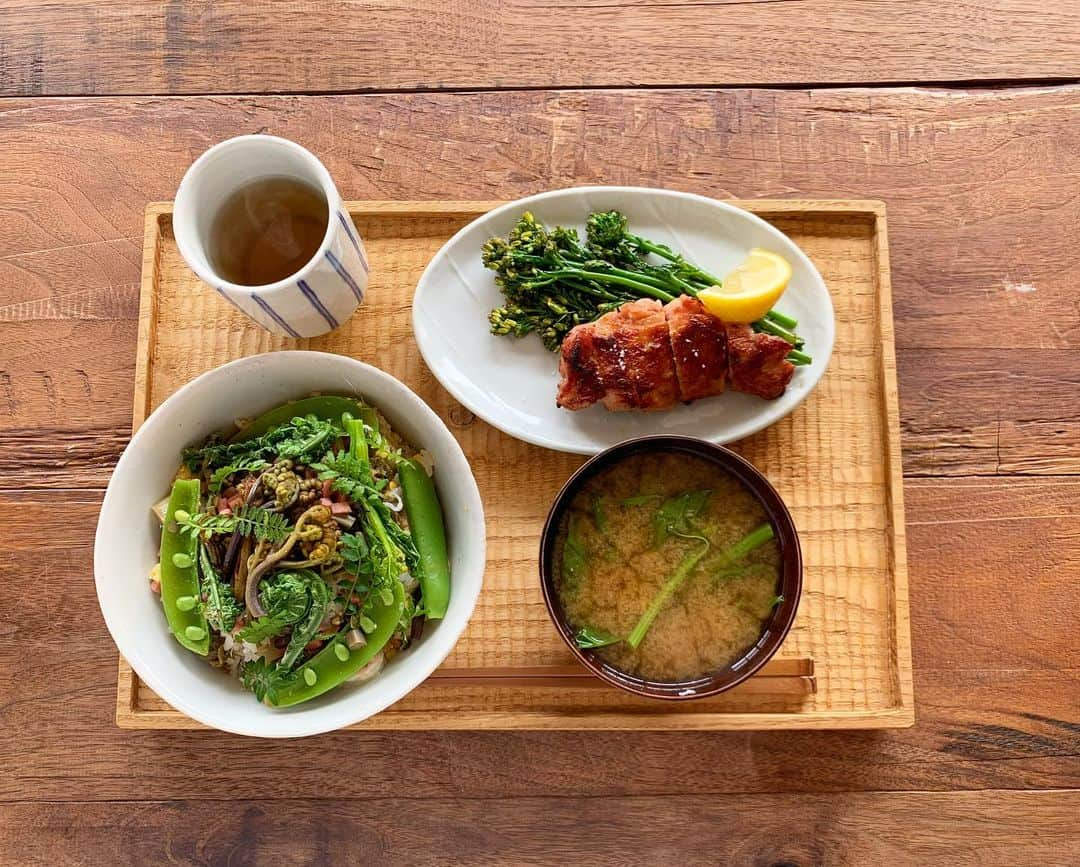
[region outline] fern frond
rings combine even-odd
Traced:
[[[257,540],[275,542],[284,540],[291,532],[293,528],[282,514],[254,506],[245,505],[232,515],[204,513],[189,516],[178,524],[183,532],[210,535],[222,535],[236,532],[243,536],[254,536]]]

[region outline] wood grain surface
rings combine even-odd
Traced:
[[[1058,79],[1080,74],[1080,58],[1072,35],[1080,29],[1080,8],[1073,2],[1041,3],[1036,0],[966,0],[962,3],[880,0],[655,0],[620,2],[609,0],[356,0],[347,4],[323,0],[277,3],[238,0],[111,1],[77,0],[42,5],[0,0],[0,95],[39,95],[419,90],[676,85],[708,86],[785,84]]]
[[[381,796],[332,802],[249,800],[230,808],[208,801],[144,802],[137,804],[27,804],[0,814],[0,833],[29,858],[57,865],[83,864],[78,852],[108,852],[110,865],[144,865],[168,852],[171,863],[202,863],[208,851],[228,851],[228,864],[302,863],[329,865],[386,863],[388,852],[409,865],[444,865],[446,851],[470,853],[470,865],[549,865],[552,849],[594,865],[659,864],[716,865],[947,864],[957,867],[1011,867],[1023,863],[1056,863],[1072,841],[1068,829],[1080,807],[1078,792],[986,792],[841,794],[816,797],[812,804],[794,794],[716,797],[693,794],[675,799],[649,796],[597,799],[573,797],[513,799],[508,801],[402,800]],[[67,844],[57,856],[56,842]],[[681,842],[692,835],[693,846]]]
[[[871,191],[888,203],[893,271],[905,471],[916,476],[1080,473],[1080,377],[1080,310],[1072,275],[1080,270],[1080,248],[1073,242],[1080,206],[1073,187],[1080,172],[1080,87],[971,92],[908,90],[524,93],[372,96],[65,100],[11,100],[0,114],[0,147],[7,170],[0,174],[0,280],[5,288],[0,310],[0,406],[0,486],[102,485],[128,435],[143,208],[148,201],[171,197],[185,167],[208,145],[233,133],[265,130],[293,137],[321,155],[347,198],[501,198],[582,182],[670,186],[723,197],[859,196]],[[41,428],[53,432],[48,442],[30,435]],[[9,472],[17,453],[18,478]]]
[[[808,865],[1078,863],[1077,790],[1080,786],[1080,369],[1080,304],[1077,300],[1080,150],[1077,4],[1000,0],[948,4],[875,2],[446,2],[433,12],[408,4],[58,2],[36,5],[0,0],[0,94],[0,176],[0,726],[0,863],[543,863],[566,860]],[[289,136],[316,150],[347,197],[359,199],[498,199],[581,182],[654,184],[725,197],[883,198],[888,204],[900,382],[918,726],[891,732],[572,733],[342,733],[280,745],[203,732],[124,732],[113,726],[116,655],[96,607],[91,570],[94,525],[104,483],[129,434],[143,207],[171,196],[186,165],[213,141],[258,129]],[[200,93],[240,90],[298,95],[47,99],[35,94]],[[437,89],[449,85],[485,92],[300,95],[304,91]],[[800,85],[952,82],[998,85],[818,88]],[[648,83],[698,88],[559,90]],[[784,88],[715,88],[750,81]]]

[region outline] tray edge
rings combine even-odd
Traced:
[[[914,691],[910,628],[909,581],[907,566],[906,526],[903,486],[902,450],[899,417],[899,396],[895,344],[895,323],[893,315],[891,277],[885,204],[880,202],[880,208],[875,217],[875,241],[874,248],[878,277],[878,311],[881,352],[880,360],[884,393],[884,423],[890,512],[893,528],[890,538],[890,556],[893,578],[891,589],[892,601],[889,610],[892,622],[894,685],[900,700],[899,709],[910,727],[915,724]]]

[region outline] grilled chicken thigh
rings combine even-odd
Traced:
[[[599,402],[612,411],[669,409],[679,401],[688,402],[722,393],[729,382],[732,389],[772,399],[783,393],[795,370],[786,357],[792,346],[777,336],[754,332],[749,325],[724,323],[713,315],[695,298],[683,295],[664,306],[650,298],[627,303],[591,323],[580,325],[571,330],[562,342],[557,406],[573,411]]]
[[[669,334],[680,390],[680,398],[684,403],[724,392],[728,371],[727,340],[724,323],[707,311],[700,301],[685,294],[666,304],[665,310]]]
[[[646,299],[626,303],[592,323],[575,327],[564,339],[561,349],[560,371],[562,378],[557,397],[557,405],[567,409],[580,409],[599,401],[610,411],[670,409],[680,398],[664,309],[658,300]]]
[[[763,333],[755,333],[748,324],[726,324],[730,382],[733,390],[757,395],[766,399],[774,399],[782,394],[793,375],[795,368],[786,358],[792,346],[780,337]]]

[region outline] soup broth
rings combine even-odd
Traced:
[[[632,456],[596,474],[579,490],[565,514],[556,541],[555,589],[573,630],[585,637],[578,646],[612,642],[593,651],[625,673],[656,681],[677,682],[701,677],[736,661],[758,638],[779,599],[780,550],[761,502],[739,480],[709,460],[680,452]],[[651,606],[658,611],[635,648],[632,638]],[[756,543],[744,552],[748,537]]]

